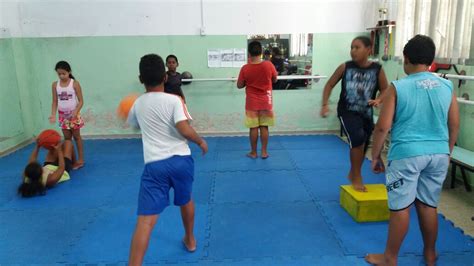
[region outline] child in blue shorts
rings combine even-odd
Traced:
[[[437,257],[435,247],[438,230],[437,209],[441,189],[447,173],[449,162],[449,157],[457,138],[459,127],[459,112],[456,98],[451,82],[438,77],[427,71],[435,56],[435,45],[429,37],[421,35],[417,35],[406,43],[403,51],[404,57],[404,71],[409,76],[397,81],[393,81],[387,92],[384,96],[382,109],[374,133],[374,140],[372,154],[372,169],[377,173],[386,170],[380,156],[383,144],[389,130],[391,130],[391,143],[388,155],[388,165],[386,173],[386,183],[390,216],[388,239],[384,254],[370,254],[366,256],[366,261],[374,265],[397,265],[397,259],[400,247],[408,230],[409,222],[409,206],[415,204],[424,244],[424,257],[427,265],[435,265]]]
[[[185,233],[183,244],[190,253],[196,250],[196,241],[193,233],[194,221],[194,204],[191,197],[194,172],[194,164],[187,140],[194,142],[202,149],[204,155],[208,149],[206,141],[199,136],[189,124],[191,118],[184,103],[183,99],[176,95],[164,93],[164,83],[166,79],[165,65],[161,57],[155,54],[150,54],[142,57],[139,65],[140,79],[146,89],[146,93],[138,98],[131,109],[127,121],[132,127],[141,128],[145,165],[141,180],[138,203],[138,219],[130,250],[129,265],[141,265],[145,254],[152,231],[158,219],[159,214],[169,205],[169,189],[174,188],[174,204],[180,206]]]

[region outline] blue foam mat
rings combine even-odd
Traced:
[[[267,204],[263,203],[241,204],[219,204],[213,207],[210,236],[209,259],[222,259],[282,256],[303,256],[309,254],[316,256],[321,255],[330,255],[335,256],[342,255],[337,241],[329,227],[324,221],[317,208],[312,202],[296,202],[292,203]]]
[[[200,152],[193,152],[192,155],[194,162],[195,171],[204,172],[214,172],[217,166],[216,160],[217,156],[217,151],[212,151],[202,156],[202,152],[198,151]]]
[[[288,136],[271,136],[271,140],[279,141],[284,149],[291,150],[298,150],[331,149],[340,148],[347,149],[347,144],[338,137],[334,135],[309,135],[307,136],[290,137]]]
[[[316,199],[322,201],[339,201],[340,195],[340,186],[351,184],[347,178],[347,169],[343,168],[338,169],[316,170],[298,170],[298,171],[313,194]],[[385,176],[382,174],[374,174],[370,169],[370,162],[365,161],[362,169],[363,181],[366,184],[385,184]]]
[[[124,207],[118,208],[110,208],[102,210],[93,222],[88,225],[87,232],[75,241],[71,249],[65,255],[65,262],[87,262],[98,261],[99,257],[101,262],[114,262],[127,261],[129,252],[130,244],[137,218],[134,208]],[[145,258],[145,262],[150,263],[176,259],[183,261],[195,261],[202,257],[204,253],[204,247],[208,245],[205,237],[206,231],[207,205],[196,204],[195,229],[194,233],[197,240],[197,251],[191,254],[186,251],[181,241],[184,234],[184,230],[181,222],[180,211],[178,207],[169,207],[161,214],[152,234],[147,254]]]
[[[295,168],[291,160],[289,155],[287,151],[281,150],[275,150],[270,153],[269,151],[270,158],[264,160],[260,158],[254,159],[250,158],[246,156],[247,151],[220,151],[217,157],[215,171],[246,171],[269,170],[290,170]]]
[[[310,201],[311,198],[307,192],[305,187],[299,179],[298,174],[295,170],[287,170],[273,171],[233,172],[216,173],[214,199],[214,203],[242,202],[281,202],[304,201]]]
[[[349,148],[347,147],[345,148],[324,149],[302,150],[288,150],[288,152],[297,169],[307,170],[308,169],[322,170],[329,169],[345,169],[349,170],[350,166],[349,157]]]
[[[249,137],[228,137],[224,138],[219,138],[217,144],[216,148],[220,151],[250,151],[250,144]],[[275,150],[279,150],[284,149],[280,142],[278,138],[271,136],[269,139],[268,147],[267,147],[269,151]],[[257,143],[257,149],[260,150],[261,146],[260,138]]]
[[[388,222],[359,223],[355,222],[349,214],[340,206],[338,202],[328,202],[321,205],[324,216],[335,232],[337,237],[340,241],[347,255],[353,255],[362,256],[368,253],[383,253],[386,242],[388,227]],[[452,223],[439,216],[439,230],[437,244],[437,251],[441,254],[447,253],[474,252],[474,242],[472,238],[463,234],[461,230],[453,227]],[[410,214],[410,222],[409,231],[400,250],[400,254],[421,254],[423,249],[423,243],[419,227],[416,212],[413,207]]]
[[[5,178],[1,179],[2,184],[0,187],[0,210],[6,204],[17,197],[17,189],[21,182],[20,178]]]
[[[179,265],[366,265],[362,257],[365,253],[383,250],[387,231],[387,223],[356,224],[338,205],[339,185],[347,183],[349,147],[336,136],[324,135],[320,136],[270,136],[270,158],[253,160],[245,157],[248,146],[248,137],[208,137],[209,153],[203,158],[197,145],[190,144],[195,164],[195,181],[193,187],[193,197],[197,206],[195,231],[200,245],[197,253],[189,254],[181,247],[182,225],[178,207],[171,206],[166,209],[153,235],[146,261],[148,265],[174,264]],[[29,264],[52,265],[101,263],[100,265],[126,265],[129,245],[136,219],[135,215],[140,178],[143,168],[142,144],[140,139],[115,140],[85,140],[86,167],[71,173],[71,180],[60,184],[42,197],[23,199],[15,194],[21,179],[21,174],[34,145],[28,146],[0,159],[0,242],[0,264]],[[448,221],[440,217],[440,230],[438,243],[440,255],[437,265],[472,265],[474,261],[472,238],[465,236]],[[399,260],[399,265],[422,265],[421,241],[415,214]],[[369,162],[365,161],[363,167],[364,182],[369,183],[384,183],[384,177],[370,172]]]
[[[77,209],[50,209],[45,212],[44,210],[6,211],[0,211],[1,222],[0,231],[0,263],[22,263],[26,264],[41,263],[49,263],[64,262],[64,253],[69,251],[70,247],[94,219],[98,212],[97,210]]]

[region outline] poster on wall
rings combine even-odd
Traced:
[[[234,49],[221,49],[221,67],[233,67],[234,55]]]
[[[246,54],[246,49],[241,49],[235,48],[234,51],[234,56],[233,67],[237,67],[239,68],[246,64],[247,63]]]
[[[246,49],[242,48],[236,48],[232,49],[208,49],[207,53],[208,59],[208,68],[219,68],[232,67],[239,68],[247,63],[247,54]]]
[[[218,49],[209,49],[208,52],[208,67],[211,68],[217,68],[221,67],[221,59],[220,50]]]

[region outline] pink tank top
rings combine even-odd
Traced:
[[[78,102],[74,87],[73,88],[74,80],[70,78],[70,81],[67,87],[61,87],[60,85],[60,81],[58,80],[56,88],[58,103],[58,111],[64,113],[70,113],[76,109]]]

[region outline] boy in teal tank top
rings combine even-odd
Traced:
[[[392,83],[384,96],[382,109],[374,133],[374,140],[372,154],[372,170],[377,173],[385,171],[385,167],[381,159],[381,151],[387,134],[391,129],[391,143],[388,156],[388,165],[386,173],[386,183],[390,216],[388,239],[384,254],[370,254],[366,256],[366,261],[374,265],[397,265],[397,259],[400,247],[408,230],[409,222],[409,207],[414,203],[416,207],[424,244],[423,254],[427,265],[434,265],[437,257],[435,247],[438,230],[437,207],[442,186],[447,173],[449,162],[449,157],[457,138],[459,127],[459,112],[456,98],[451,82],[440,78],[427,71],[435,56],[435,45],[429,37],[421,35],[417,35],[406,43],[403,51],[404,57],[404,71],[408,76]]]

